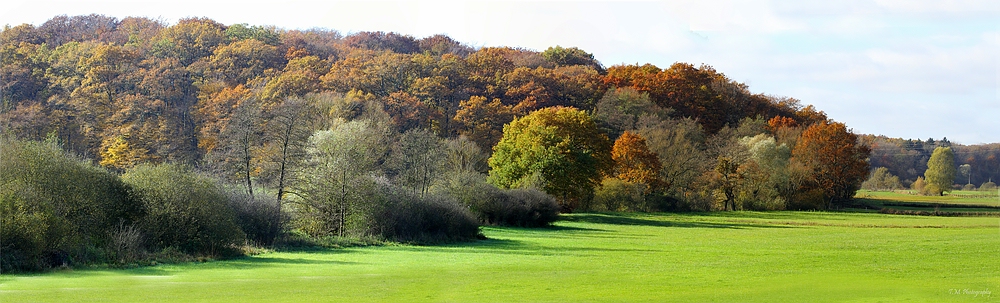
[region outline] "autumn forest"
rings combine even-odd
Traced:
[[[952,175],[955,184],[982,184],[1000,177],[999,149],[994,145],[965,146],[944,140],[907,140],[856,134],[815,107],[790,97],[758,93],[709,66],[681,63],[660,67],[648,64],[606,66],[584,49],[558,46],[537,50],[509,47],[472,47],[443,35],[418,38],[399,33],[363,32],[347,34],[325,29],[294,30],[246,24],[225,25],[207,18],[182,19],[174,25],[138,16],[120,19],[98,15],[55,17],[40,25],[5,26],[0,34],[0,204],[4,229],[0,233],[2,270],[37,270],[74,262],[138,263],[168,255],[211,256],[239,255],[242,243],[265,245],[314,241],[390,241],[429,243],[480,238],[479,225],[546,226],[562,213],[585,211],[629,212],[835,209],[847,206],[873,170],[882,166],[906,188],[923,176],[932,153],[940,146],[954,149],[955,165],[970,164],[970,172]]]

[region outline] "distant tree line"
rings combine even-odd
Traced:
[[[104,184],[79,182],[93,177],[18,165],[0,157],[3,169],[29,169],[22,178],[0,184],[0,207],[19,210],[2,212],[0,224],[29,224],[37,233],[15,228],[0,234],[0,267],[24,269],[43,268],[69,262],[124,262],[155,254],[224,255],[248,242],[266,245],[297,234],[315,239],[352,237],[423,243],[477,238],[479,224],[546,226],[563,210],[640,211],[774,209],[820,209],[838,207],[850,199],[868,174],[869,148],[845,126],[795,99],[755,93],[707,65],[676,63],[665,69],[648,64],[606,66],[579,48],[552,47],[542,51],[504,47],[472,48],[441,34],[420,39],[395,33],[362,32],[345,36],[331,29],[292,30],[243,24],[225,25],[206,18],[187,18],[170,25],[147,18],[92,16],[58,16],[40,25],[7,26],[0,33],[0,132],[6,152],[23,155],[22,161],[62,161],[108,181]],[[80,197],[68,199],[32,195],[60,182],[107,187],[83,190],[118,195],[114,200]],[[98,202],[94,215],[61,210],[78,208]],[[34,226],[43,217],[56,223]]]
[[[964,145],[952,143],[946,137],[939,140],[931,138],[926,140],[889,138],[884,136],[864,135],[861,140],[872,149],[870,162],[872,168],[885,167],[888,173],[899,177],[902,187],[909,188],[919,178],[925,178],[924,173],[928,168],[928,163],[935,149],[939,147],[949,147],[954,156],[954,167],[956,171],[952,184],[977,188],[988,183],[995,183],[1000,175],[1000,144],[996,143],[975,145]]]

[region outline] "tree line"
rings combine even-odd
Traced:
[[[26,193],[48,189],[47,179],[83,180],[60,171],[24,173],[46,178],[3,182],[4,226],[42,216],[63,221],[36,228],[49,235],[72,229],[89,235],[73,245],[19,228],[0,234],[3,252],[21,249],[20,261],[0,258],[3,268],[35,268],[53,265],[54,260],[100,260],[99,256],[118,256],[126,245],[134,256],[176,251],[192,255],[216,255],[247,240],[267,244],[287,234],[318,238],[367,237],[397,241],[430,242],[477,238],[479,224],[545,226],[561,211],[628,211],[818,209],[837,207],[850,200],[868,173],[869,148],[844,125],[795,99],[755,93],[709,66],[676,63],[665,69],[650,64],[605,66],[584,50],[557,46],[542,51],[505,47],[472,48],[441,34],[420,39],[396,33],[362,32],[345,36],[327,29],[293,30],[243,24],[225,25],[207,18],[187,18],[170,25],[146,17],[58,16],[40,25],[5,26],[0,36],[0,125],[4,148],[15,154],[35,148],[109,180],[127,203],[139,205],[133,214],[93,215],[105,219],[77,220],[50,199],[35,199]],[[222,237],[160,235],[174,230],[213,234],[220,227]],[[99,229],[76,225],[78,221],[104,222]],[[217,207],[175,214],[177,207]],[[176,226],[156,216],[181,215]],[[207,221],[220,225],[209,228],[182,224]],[[122,237],[133,239],[131,244],[114,244]]]
[[[935,149],[939,147],[949,147],[954,155],[954,167],[956,171],[954,178],[946,187],[951,188],[954,184],[969,188],[977,188],[989,183],[995,183],[1000,176],[1000,144],[995,143],[975,145],[965,145],[952,143],[946,137],[939,140],[931,138],[925,140],[917,139],[910,139],[890,138],[883,136],[865,135],[861,140],[872,148],[870,163],[873,168],[886,167],[887,173],[899,178],[900,186],[909,188],[928,169],[928,163]]]

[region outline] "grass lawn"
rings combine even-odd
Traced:
[[[238,260],[161,266],[129,270],[70,270],[41,274],[0,277],[0,302],[383,302],[865,302],[983,302],[1000,298],[1000,218],[907,216],[855,213],[801,212],[734,212],[730,213],[642,215],[573,214],[548,229],[484,228],[491,240],[444,246],[388,246],[302,252],[270,253]],[[996,291],[996,298],[975,295],[973,291]]]
[[[905,211],[926,212],[941,212],[956,215],[960,214],[982,216],[986,215],[993,216],[1000,216],[1000,200],[996,192],[968,191],[954,191],[942,196],[923,196],[909,190],[902,191],[880,192],[861,190],[855,196],[855,207],[871,209],[891,209]]]
[[[901,202],[933,203],[946,204],[980,205],[1000,207],[1000,198],[998,198],[997,192],[965,191],[953,191],[942,196],[925,196],[917,194],[912,190],[900,191],[880,192],[861,190],[854,197],[863,199],[886,200]]]

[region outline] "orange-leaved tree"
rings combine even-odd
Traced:
[[[867,159],[870,153],[870,148],[860,143],[857,136],[849,131],[843,123],[835,122],[820,122],[812,125],[803,132],[793,151],[793,157],[810,168],[812,175],[812,180],[805,186],[822,190],[828,208],[832,203],[850,201],[868,174],[869,166]]]
[[[612,172],[613,177],[629,182],[646,184],[649,191],[655,189],[660,186],[659,173],[662,167],[658,156],[655,152],[651,152],[647,146],[646,139],[639,135],[626,130],[614,143],[611,154],[614,165]]]

